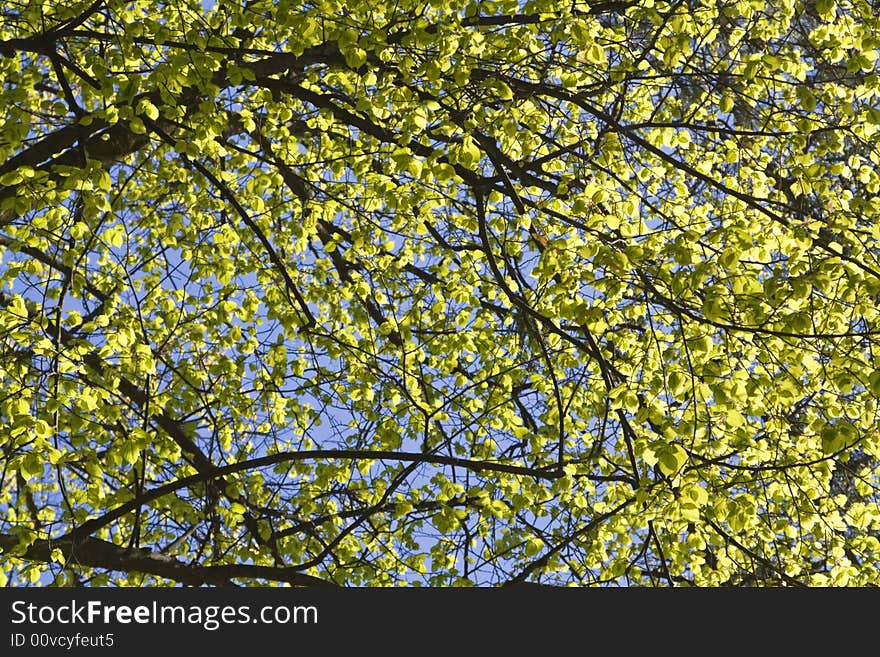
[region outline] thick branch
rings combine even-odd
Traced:
[[[234,578],[262,579],[287,583],[296,586],[335,586],[331,582],[287,568],[241,564],[206,566],[185,563],[163,554],[143,549],[131,550],[97,538],[87,537],[80,539],[66,537],[56,540],[49,539],[35,541],[21,555],[13,551],[20,541],[16,536],[0,535],[0,553],[7,554],[32,561],[45,562],[57,561],[52,555],[53,550],[60,550],[66,564],[131,573],[143,573],[193,586],[210,585],[229,585]]]

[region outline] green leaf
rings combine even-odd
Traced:
[[[141,453],[139,445],[134,441],[128,440],[123,443],[121,447],[121,453],[124,463],[131,465],[135,463],[139,460]]]
[[[23,478],[26,480],[40,476],[44,470],[44,465],[38,455],[33,452],[29,452],[23,456],[19,462],[19,471]]]
[[[835,0],[817,0],[815,6],[817,13],[821,16],[826,16],[830,15],[833,11],[836,5]]]
[[[597,43],[592,43],[588,48],[584,54],[586,61],[594,64],[603,65],[607,63],[607,59],[603,47]]]
[[[817,101],[815,96],[811,90],[805,86],[798,86],[796,89],[797,96],[804,110],[810,112],[816,108]]]
[[[494,84],[496,95],[499,100],[509,100],[513,99],[514,95],[513,91],[508,84],[500,80],[496,80]]]
[[[687,462],[687,454],[681,446],[676,444],[665,444],[656,450],[659,466],[662,473],[667,476],[671,476],[678,472]]]
[[[65,565],[66,561],[63,551],[59,548],[54,548],[51,552],[50,558],[53,562],[61,564],[62,566]]]
[[[434,174],[438,181],[444,182],[450,180],[455,174],[454,168],[450,165],[445,163],[436,164],[433,170]]]
[[[876,369],[869,375],[868,380],[868,385],[871,392],[876,397],[880,398],[880,369]]]
[[[821,438],[822,450],[824,454],[830,454],[838,452],[846,446],[846,434],[834,426],[830,425],[824,428],[820,434]]]
[[[137,113],[146,115],[150,120],[156,120],[159,116],[159,110],[147,99],[142,99],[138,104]]]
[[[43,420],[37,420],[34,424],[34,432],[37,437],[43,439],[50,437],[52,435],[53,431],[49,424]]]
[[[525,553],[527,557],[533,557],[540,553],[543,548],[543,542],[539,539],[530,539],[526,544],[525,549]]]
[[[361,67],[367,60],[367,53],[364,49],[356,47],[357,48],[351,48],[345,51],[346,63],[351,67],[356,69]]]
[[[722,113],[727,114],[733,109],[734,105],[734,99],[732,95],[726,93],[722,95],[719,104],[719,108]]]
[[[462,165],[466,167],[471,167],[478,162],[481,156],[481,152],[474,139],[469,136],[465,136],[459,150],[458,158]]]

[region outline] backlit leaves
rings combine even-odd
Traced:
[[[588,585],[865,585],[878,583],[878,292],[878,21],[868,4],[858,2],[566,3],[548,1],[524,3],[339,3],[179,4],[172,11],[143,2],[9,8],[0,29],[0,368],[4,477],[0,495],[3,578],[18,583],[168,583],[187,567],[186,584],[223,584],[202,568],[235,564],[276,569],[234,579],[245,584],[491,585],[525,581]],[[90,556],[91,539],[170,552],[152,564],[106,564]]]

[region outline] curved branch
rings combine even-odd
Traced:
[[[69,536],[58,539],[43,539],[35,541],[22,553],[15,551],[20,539],[10,535],[0,535],[0,554],[46,563],[57,561],[57,555],[53,556],[54,550],[60,550],[66,564],[131,573],[145,573],[191,586],[213,585],[218,586],[231,585],[234,578],[255,578],[287,583],[296,586],[336,586],[332,582],[288,568],[242,564],[204,566],[185,563],[163,554],[145,549],[128,549],[100,539],[89,537],[79,539]]]

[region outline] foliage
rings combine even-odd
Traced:
[[[17,584],[490,585],[531,582],[584,585],[863,585],[880,583],[878,303],[880,299],[879,6],[867,0],[596,1],[431,0],[195,2],[13,0],[4,4],[0,21],[0,309],[1,579]]]

